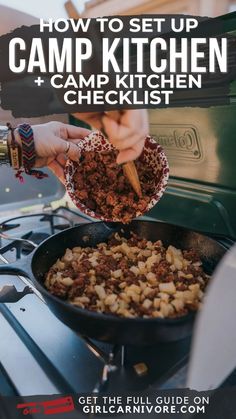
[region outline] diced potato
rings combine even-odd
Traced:
[[[168,294],[174,294],[176,292],[176,288],[174,284],[174,282],[169,282],[165,283],[161,283],[159,284],[159,288],[160,292],[164,292]]]
[[[175,298],[180,299],[184,300],[182,299],[184,299],[183,292],[184,291],[176,291],[175,296]]]
[[[120,251],[126,255],[129,255],[130,251],[130,247],[128,246],[126,242],[122,242],[121,246],[120,247]]]
[[[134,273],[136,276],[139,275],[140,271],[139,270],[136,266],[132,266],[130,269],[130,271]]]
[[[122,275],[122,270],[120,269],[117,270],[112,272],[112,276],[117,279],[118,277],[119,279]]]
[[[182,310],[184,307],[184,301],[180,299],[173,299],[175,300],[171,301],[171,303],[174,307],[177,312]]]
[[[69,286],[71,286],[72,285],[74,281],[69,277],[64,277],[66,278],[62,278],[61,281],[64,285]]]
[[[138,262],[138,267],[140,274],[145,274],[146,272],[146,266],[145,262],[139,261]]]
[[[56,278],[58,277],[52,276],[49,281],[49,284],[52,285],[59,280]],[[60,283],[60,280],[59,281]]]
[[[146,287],[143,291],[143,295],[146,296],[148,296],[153,290],[153,289],[147,286]]]
[[[107,296],[104,301],[104,304],[109,306],[114,304],[117,298],[117,295],[115,294],[111,294]]]
[[[167,317],[174,313],[174,308],[170,305],[172,304],[169,304],[163,301],[161,301],[160,306],[160,310],[164,317]]]
[[[90,301],[90,299],[89,298],[85,296],[80,296],[82,297],[75,297],[74,300],[76,302],[85,303],[89,303]]]
[[[200,288],[200,285],[196,283],[197,284],[192,284],[189,286],[189,290],[196,296],[194,297],[198,297],[199,292]]]
[[[117,311],[119,308],[119,306],[117,302],[116,302],[110,306],[110,309],[112,313],[118,312]]]
[[[129,296],[128,296],[126,292],[124,292],[120,293],[120,295],[121,299],[125,301],[127,303],[129,303],[131,300]]]
[[[142,255],[145,257],[150,257],[152,255],[152,251],[150,249],[146,249],[142,251]]]
[[[158,311],[153,311],[152,315],[153,315],[154,318],[164,318],[164,314],[163,316],[162,312]]]
[[[148,371],[148,368],[146,364],[144,363],[138,363],[140,364],[136,364],[132,367],[134,368],[137,375],[141,376],[145,375]]]
[[[158,282],[157,279],[156,275],[152,272],[150,272],[146,274],[146,277],[149,283],[149,284],[153,285],[157,285]]]
[[[146,309],[149,309],[152,305],[152,301],[148,299],[145,299],[143,303],[142,302],[142,306]]]
[[[124,310],[127,309],[128,305],[128,303],[123,300],[119,299],[119,304],[120,310]]]
[[[145,282],[139,281],[140,287],[142,291],[147,287],[147,284]]]
[[[193,277],[193,275],[191,274],[187,274],[180,270],[179,269],[178,274],[179,279],[180,277],[188,279],[192,279]]]
[[[131,290],[136,293],[139,294],[141,293],[141,287],[138,286],[134,284],[132,284],[129,286],[129,290]]]
[[[95,285],[94,287],[95,291],[97,294],[100,300],[104,300],[106,297],[106,293],[104,288],[100,285]]]
[[[169,301],[169,295],[168,294],[163,292],[159,292],[158,295],[158,297],[160,297],[162,301],[167,302]]]
[[[169,314],[169,304],[163,301],[161,301],[160,306],[160,311],[164,317],[167,317]]]
[[[76,246],[78,247],[74,247],[72,250],[73,253],[81,253],[82,249],[83,248]]]
[[[186,274],[185,277],[187,279],[192,279],[193,277],[194,276],[190,273],[188,274]]]
[[[154,303],[153,304],[154,308],[159,309],[160,308],[160,304],[161,300],[160,298],[154,298]]]
[[[59,258],[55,264],[55,267],[60,270],[66,269],[65,268],[65,263],[61,261],[60,260]]]
[[[174,265],[177,270],[181,270],[183,267],[183,257],[182,253],[180,249],[177,249],[173,246],[169,246],[166,253],[166,258],[167,262]]]
[[[127,292],[127,296],[131,298],[134,302],[139,303],[140,299],[140,295],[133,291],[129,289]]]
[[[136,317],[132,314],[131,313],[129,310],[124,310],[122,314],[123,314],[124,317],[131,318]]]
[[[111,255],[112,255],[112,254],[111,250],[106,250],[105,249],[104,254],[108,256]]]
[[[146,266],[148,270],[151,270],[152,266],[156,263],[159,263],[161,259],[161,255],[157,254],[154,254],[148,258],[146,262]]]
[[[177,270],[181,270],[183,267],[183,263],[181,259],[177,257],[174,257],[173,263]]]
[[[66,252],[62,259],[63,261],[67,262],[71,262],[73,259],[73,254],[71,249],[66,249]]]
[[[183,291],[183,297],[184,301],[190,303],[194,301],[195,299],[195,295],[192,291],[186,290],[187,291]]]
[[[131,246],[133,247],[130,247],[131,252],[136,254],[140,252],[140,251],[139,247],[135,246]]]
[[[113,253],[113,257],[114,259],[118,259],[122,258],[123,254],[122,256],[122,253],[120,253],[116,252],[118,253]]]

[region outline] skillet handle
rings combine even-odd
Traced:
[[[31,275],[28,267],[31,265],[31,257],[26,257],[28,258],[23,259],[12,264],[6,264],[0,265],[0,275],[21,275],[30,278]],[[12,303],[18,301],[26,295],[34,293],[33,291],[28,285],[21,291],[17,291],[14,285],[4,285],[3,288],[0,288],[0,303]]]
[[[30,265],[31,267],[32,254],[29,254],[28,256],[16,261],[17,262],[11,263],[5,263],[0,265],[0,275],[6,274],[9,275],[21,275],[26,277],[30,279],[31,275]]]

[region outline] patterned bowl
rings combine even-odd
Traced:
[[[149,211],[161,198],[166,188],[169,176],[169,168],[166,156],[162,148],[151,136],[146,137],[143,151],[140,157],[144,162],[150,166],[152,166],[154,174],[156,174],[155,192],[151,198],[145,212]],[[93,218],[99,219],[103,221],[108,221],[119,222],[123,220],[117,218],[112,220],[106,218],[86,207],[75,194],[75,186],[73,181],[73,177],[76,170],[76,167],[73,161],[67,160],[65,171],[66,189],[68,194],[78,209],[85,214]],[[112,144],[98,131],[92,132],[80,142],[78,146],[81,151],[97,151],[97,152],[113,150]],[[140,211],[136,213],[136,217],[143,215]],[[161,176],[159,175],[161,170]]]

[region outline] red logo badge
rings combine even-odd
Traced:
[[[67,397],[49,401],[39,402],[32,402],[20,404],[17,405],[17,409],[21,409],[24,416],[25,415],[39,413],[41,413],[47,415],[51,415],[68,412],[75,410],[74,402],[71,396]]]

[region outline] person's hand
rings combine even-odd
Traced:
[[[77,146],[81,139],[90,133],[90,131],[86,129],[59,122],[50,122],[39,125],[33,125],[32,127],[34,135],[34,139],[36,155],[36,162],[35,167],[42,167],[47,166],[64,184],[64,169],[65,163],[68,157],[76,162],[79,158],[79,150]]]
[[[120,164],[136,159],[141,153],[143,149],[145,139],[148,133],[148,115],[146,110],[128,110],[119,112],[119,121],[117,117],[117,111],[113,112],[99,113],[77,113],[73,115],[77,118],[83,120],[100,130],[105,130],[106,133],[110,141],[114,146],[114,147],[120,151],[117,159],[117,163]],[[114,120],[113,117],[116,113],[116,117]]]

